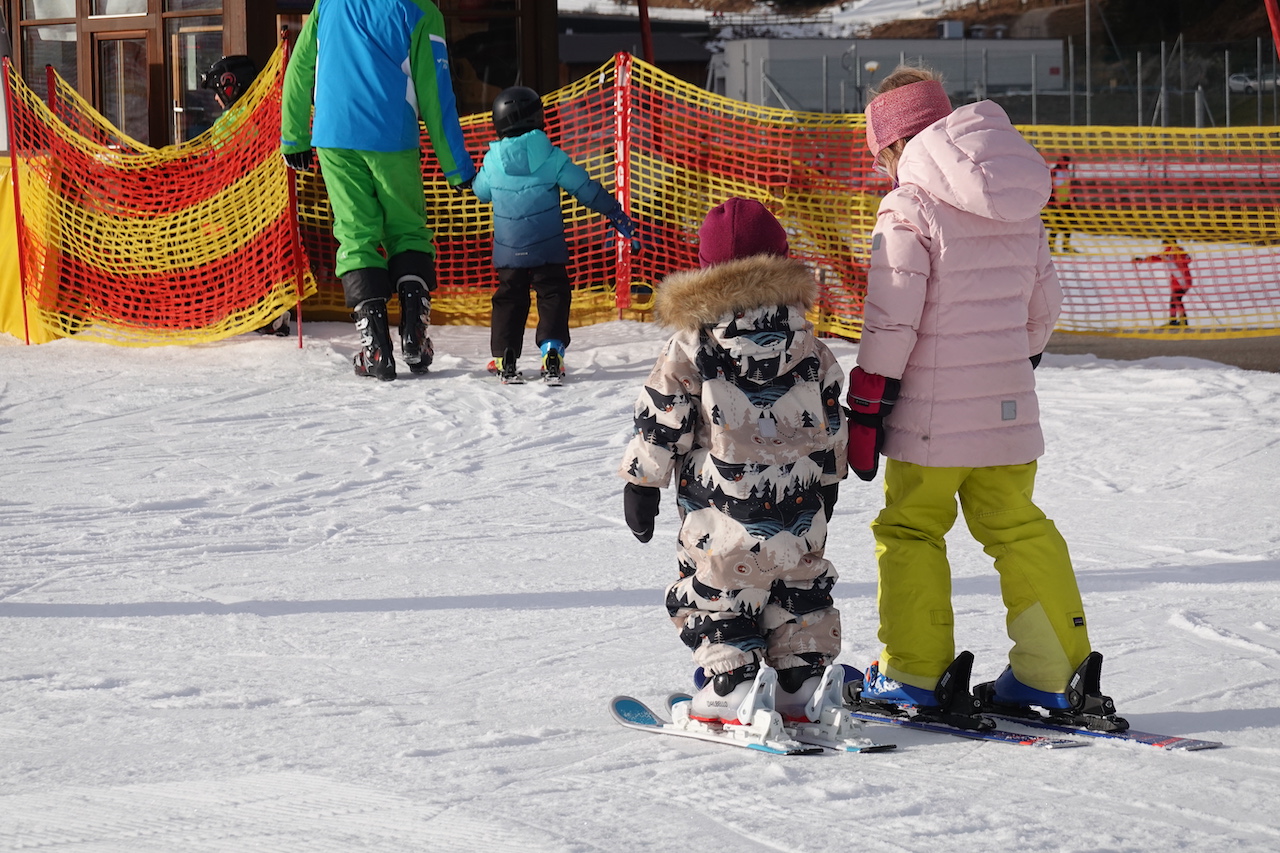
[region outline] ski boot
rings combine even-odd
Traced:
[[[290,335],[290,312],[286,311],[269,323],[255,330],[257,334],[284,337]]]
[[[505,385],[524,384],[523,376],[517,367],[517,357],[512,348],[506,348],[503,356],[494,360],[494,366],[500,382]]]
[[[775,701],[775,708],[781,717],[785,731],[799,742],[842,751],[859,752],[878,752],[895,748],[893,744],[877,743],[863,735],[863,722],[854,719],[844,707],[843,694],[846,668],[838,665],[826,665],[819,661],[807,665],[779,670]]]
[[[375,298],[363,301],[355,307],[356,326],[360,333],[362,349],[356,353],[353,359],[354,371],[357,375],[373,377],[385,381],[395,380],[396,368],[392,352],[392,344],[389,332],[386,300]]]
[[[775,698],[776,708],[786,722],[816,721],[820,715],[824,697],[817,692],[828,666],[819,661],[805,665],[778,670],[778,687]],[[843,682],[843,672],[839,679],[842,688]]]
[[[1064,692],[1058,693],[1037,690],[1022,683],[1014,675],[1010,666],[994,681],[977,685],[973,691],[985,711],[1011,717],[1040,718],[1059,724],[1079,727],[1102,732],[1116,732],[1128,730],[1128,721],[1117,716],[1113,699],[1100,693],[1100,672],[1103,658],[1099,652],[1091,652],[1072,675]],[[1035,710],[1038,706],[1045,711],[1044,716]]]
[[[995,728],[994,721],[980,714],[980,704],[968,689],[974,657],[971,652],[964,651],[957,656],[940,677],[933,691],[894,681],[879,671],[878,662],[874,663],[862,679],[847,679],[844,688],[844,704],[852,710],[861,710],[906,717],[923,721],[940,722],[954,727],[980,731]],[[857,671],[846,667],[846,676]]]
[[[413,374],[426,374],[434,356],[432,343],[428,334],[431,304],[430,294],[416,280],[408,281],[402,279],[398,285],[401,312],[399,330],[402,356]]]
[[[777,679],[759,679],[761,667],[756,661],[710,677],[692,698],[689,710],[690,719],[705,722],[715,722],[748,725],[755,709],[774,710],[774,685]]]
[[[541,369],[541,376],[545,384],[555,386],[561,385],[565,372],[563,364],[565,345],[556,339],[543,342],[540,348],[542,356]]]

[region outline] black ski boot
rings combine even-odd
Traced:
[[[355,307],[356,325],[361,337],[362,349],[356,353],[353,359],[354,371],[357,375],[373,377],[385,381],[395,380],[396,368],[392,352],[392,344],[389,332],[386,299],[367,299]]]
[[[507,348],[501,358],[496,360],[499,380],[503,384],[524,384],[523,375],[517,367],[517,357],[512,348]]]
[[[399,331],[402,356],[413,374],[426,374],[434,356],[432,343],[428,333],[430,325],[431,293],[436,287],[434,257],[427,253],[416,251],[406,251],[396,255],[389,260],[388,269],[391,279],[395,282],[400,302],[400,316]]]

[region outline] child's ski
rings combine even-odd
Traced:
[[[1004,721],[1033,728],[1066,734],[1084,736],[1150,745],[1166,750],[1194,750],[1213,749],[1223,746],[1222,742],[1146,732],[1129,729],[1118,731],[1101,731],[1056,722],[1044,717],[1025,717],[983,711],[985,715]]]
[[[896,744],[876,742],[861,735],[861,723],[853,720],[841,707],[827,707],[817,722],[794,723],[783,720],[783,728],[787,735],[798,742],[814,746],[819,746],[839,752],[859,753],[864,752],[882,752],[896,749]],[[686,693],[673,693],[668,696],[668,707],[675,717],[675,706],[680,703],[691,701],[691,696]]]
[[[610,713],[620,725],[637,730],[720,743],[778,755],[809,755],[823,753],[822,747],[803,744],[787,738],[779,725],[780,719],[775,712],[759,711],[750,726],[729,725],[717,726],[688,719],[687,714],[669,722],[660,717],[641,701],[627,696],[616,696],[610,702]]]
[[[1088,745],[1084,741],[1025,734],[997,728],[983,730],[962,728],[944,723],[917,719],[885,712],[849,709],[848,713],[855,719],[871,722],[884,723],[903,727],[973,739],[992,741],[1014,745],[1035,747],[1047,749],[1076,747]]]

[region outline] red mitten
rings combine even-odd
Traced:
[[[899,380],[865,372],[859,367],[855,367],[850,374],[846,401],[849,407],[849,439],[847,455],[849,466],[860,479],[867,481],[874,479],[878,469],[878,460],[884,441],[883,421],[896,402],[900,385]]]

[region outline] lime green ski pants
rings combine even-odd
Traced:
[[[1040,691],[1063,692],[1072,673],[1091,651],[1081,599],[1066,543],[1054,524],[1032,501],[1037,463],[976,468],[945,468],[925,467],[890,459],[885,466],[886,507],[872,524],[879,571],[879,638],[884,645],[880,671],[902,683],[931,690],[955,656],[951,579],[944,538],[957,519],[956,495],[970,531],[994,560],[1007,613],[1006,628],[1013,645],[1008,657],[1016,679]]]
[[[434,255],[433,232],[426,224],[424,194],[419,151],[380,152],[320,147],[317,152],[333,215],[333,234],[338,243],[335,271],[339,277],[353,270],[371,268],[387,269],[387,258],[411,250]],[[386,251],[385,258],[378,250],[380,246]]]

